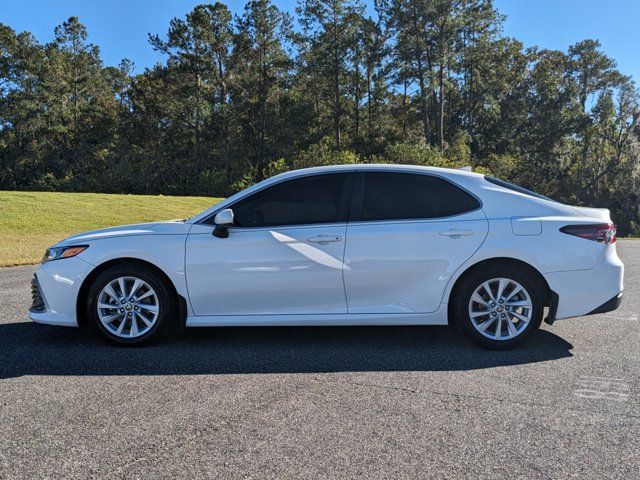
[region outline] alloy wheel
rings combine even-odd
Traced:
[[[153,288],[146,282],[139,278],[131,276],[123,276],[112,280],[104,286],[98,297],[97,311],[100,322],[111,334],[121,338],[137,338],[147,333],[155,325],[160,311],[158,297]]]
[[[475,289],[469,301],[468,312],[472,324],[477,331],[489,339],[502,341],[513,339],[522,333],[528,326],[533,314],[533,306],[531,297],[525,288],[519,283],[514,280],[506,278],[494,278],[484,282]]]

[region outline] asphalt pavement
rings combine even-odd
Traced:
[[[30,303],[29,281],[35,267],[0,268],[0,478],[368,478],[640,478],[640,241],[620,241],[617,248],[626,266],[625,299],[617,312],[559,321],[543,327],[528,344],[512,352],[492,352],[479,349],[447,327],[239,328],[189,330],[165,343],[144,348],[124,349],[104,344],[89,331],[32,324],[25,314]]]

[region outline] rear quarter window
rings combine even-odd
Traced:
[[[523,187],[493,177],[485,176],[485,180],[491,183],[499,186],[528,196],[558,203],[557,201],[550,198],[541,194],[534,192]]]

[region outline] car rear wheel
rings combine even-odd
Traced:
[[[120,264],[109,268],[97,276],[88,291],[87,306],[87,316],[94,329],[106,340],[119,345],[140,345],[149,342],[165,333],[175,311],[175,302],[167,285],[153,270],[137,264]]]
[[[539,280],[525,270],[517,270],[513,267],[497,265],[473,272],[462,280],[454,296],[454,308],[456,324],[465,335],[477,344],[490,349],[504,350],[516,347],[526,341],[539,327],[542,319],[544,307],[544,287]]]

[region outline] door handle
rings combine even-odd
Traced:
[[[439,235],[444,236],[446,236],[452,238],[459,238],[463,236],[472,236],[474,232],[471,230],[462,230],[454,228],[449,230],[440,232]]]
[[[324,234],[320,234],[320,235],[308,238],[307,241],[311,243],[327,244],[329,243],[342,241],[342,237],[338,235]]]

